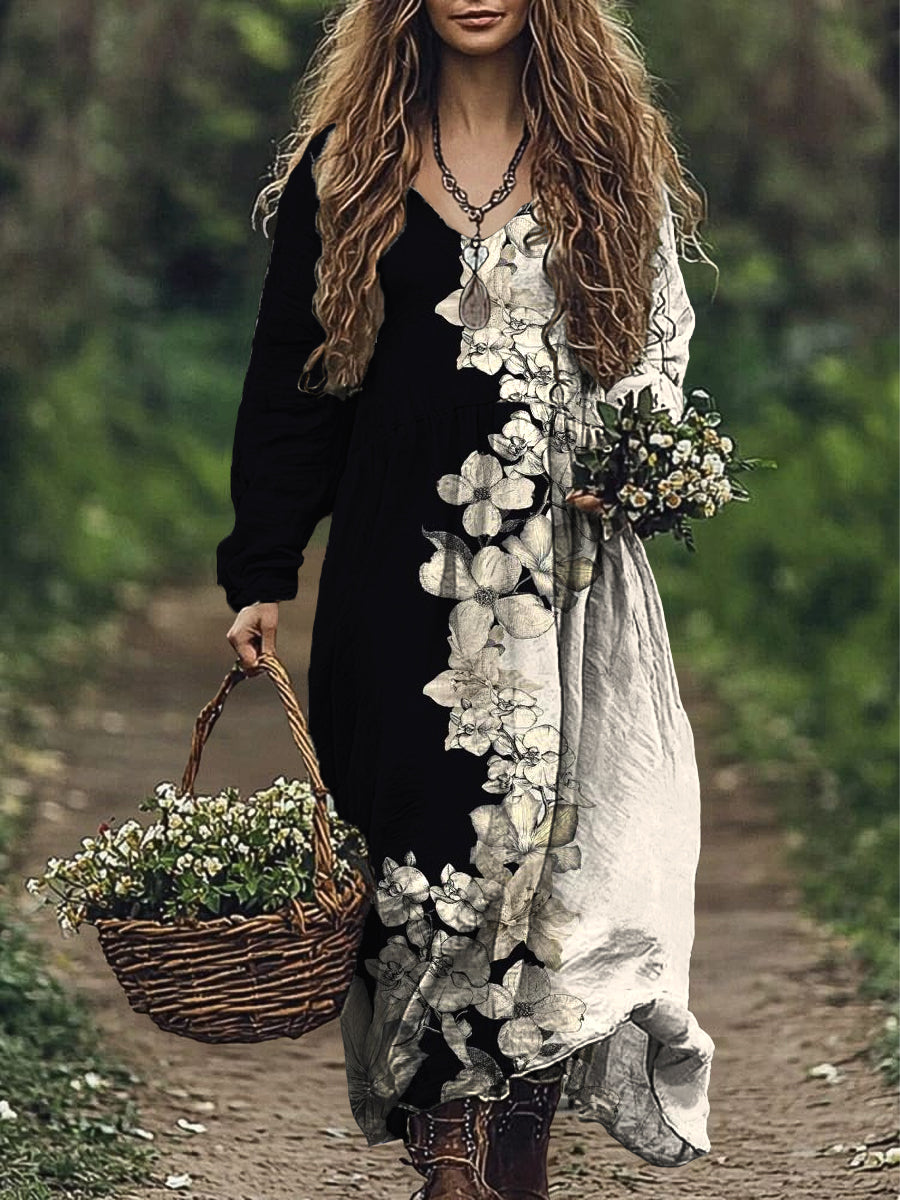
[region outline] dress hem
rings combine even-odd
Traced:
[[[628,1150],[652,1165],[668,1167],[680,1166],[710,1153],[711,1145],[709,1139],[699,1145],[681,1132],[666,1111],[666,1106],[654,1083],[656,1066],[648,1074],[648,1083],[661,1119],[691,1153],[674,1160],[648,1156],[620,1136],[596,1113],[574,1102],[571,1109],[581,1121],[593,1121],[602,1126],[611,1136]],[[581,1050],[610,1038],[634,1017],[636,1011],[656,1005],[660,998],[658,994],[635,1003],[604,1032],[594,1033],[562,1051],[527,1070],[511,1072],[505,1079],[524,1078],[538,1071],[566,1062]],[[384,1145],[403,1140],[398,1136],[372,1137],[363,1130],[368,1146]],[[470,1097],[487,1101],[503,1099],[509,1094],[508,1085],[503,1096],[489,1095],[476,1091],[469,1093]],[[402,1102],[396,1106],[410,1113],[429,1111]],[[704,1054],[698,1050],[697,1055],[701,1060],[710,1061],[713,1053]],[[571,1098],[566,1096],[565,1085],[569,1072],[565,1073],[563,1084],[563,1098]]]

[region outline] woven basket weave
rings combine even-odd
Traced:
[[[287,714],[292,736],[303,758],[316,799],[312,838],[315,863],[313,900],[295,901],[282,911],[247,918],[231,917],[166,923],[143,919],[101,919],[96,922],[100,944],[134,1011],[149,1015],[161,1029],[206,1043],[253,1042],[280,1037],[296,1038],[339,1015],[352,979],[362,927],[372,898],[371,879],[358,870],[339,890],[336,885],[326,803],[328,790],[321,778],[317,757],[286,669],[273,653],[262,653],[253,668],[232,667],[214,698],[201,710],[194,727],[190,755],[179,794],[192,795],[202,749],[231,689],[242,679],[261,670],[273,680]]]

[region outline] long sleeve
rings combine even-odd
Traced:
[[[682,387],[689,359],[689,342],[695,326],[695,315],[688,296],[678,259],[671,207],[666,191],[664,216],[660,232],[660,244],[656,254],[656,270],[647,338],[643,355],[636,369],[616,382],[606,393],[605,401],[618,407],[629,392],[650,386],[658,405],[665,406],[676,420],[682,414],[685,401]]]
[[[287,179],[279,201],[274,235],[235,426],[229,487],[235,516],[234,529],[216,547],[217,583],[224,588],[228,605],[235,611],[252,602],[294,599],[298,588],[297,572],[304,559],[304,550],[318,521],[332,511],[339,478],[343,470],[357,398],[342,399],[330,394],[314,396],[298,390],[297,382],[310,351],[324,339],[324,332],[312,313],[316,266],[322,243],[315,225],[317,198],[311,167],[326,138],[327,130],[317,135]]]

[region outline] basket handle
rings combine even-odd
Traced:
[[[198,714],[193,731],[189,758],[182,777],[180,795],[192,795],[203,748],[231,690],[243,679],[262,671],[272,679],[284,707],[293,739],[303,759],[315,797],[312,833],[314,864],[314,887],[322,908],[335,917],[340,910],[334,878],[334,856],[330,838],[326,799],[328,789],[322,779],[317,758],[307,725],[286,669],[274,653],[261,652],[252,668],[244,668],[238,658],[225,677],[217,693]]]

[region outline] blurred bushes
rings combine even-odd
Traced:
[[[898,835],[897,676],[898,513],[894,494],[897,451],[898,382],[895,344],[886,337],[852,357],[824,356],[809,363],[808,377],[795,385],[816,394],[819,410],[815,421],[803,414],[802,394],[793,405],[777,396],[762,398],[753,418],[722,423],[734,431],[740,453],[773,455],[779,468],[745,477],[753,499],[695,527],[697,555],[651,543],[651,551],[679,658],[705,676],[731,709],[729,752],[758,761],[794,764],[780,790],[808,903],[852,939],[873,969],[874,986],[886,996],[894,996],[898,923],[897,854]]]

